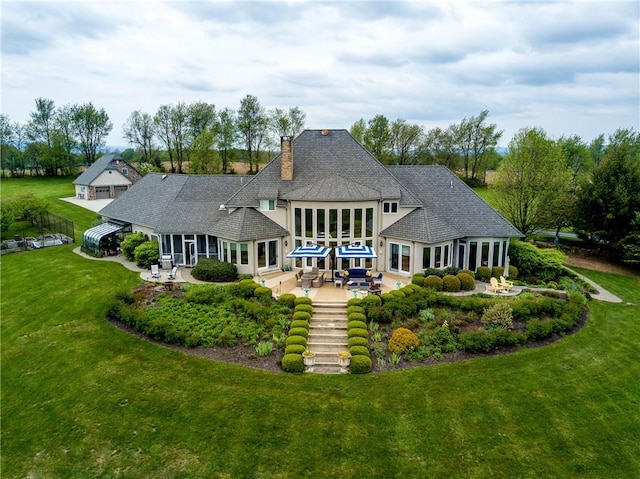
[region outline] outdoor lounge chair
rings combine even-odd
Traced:
[[[159,267],[157,264],[153,264],[152,266],[151,264],[151,277],[154,279],[160,279],[160,276]]]
[[[504,276],[501,276],[500,279],[500,286],[503,290],[508,291],[509,291],[512,289],[513,285],[513,283],[509,281],[506,280]]]
[[[176,279],[177,271],[177,266],[174,266],[170,272],[168,274],[168,279],[170,280],[174,280]]]
[[[500,290],[500,286],[497,279],[495,277],[491,277],[490,280],[490,285],[492,292],[496,293]]]
[[[347,278],[339,273],[340,272],[335,272],[334,277],[334,283],[335,287],[343,287],[343,285],[347,282]]]
[[[312,287],[320,287],[322,286],[324,282],[324,277],[325,273],[324,271],[320,273],[319,273],[317,277],[316,278],[312,280]]]

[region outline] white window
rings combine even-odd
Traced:
[[[260,201],[260,210],[263,211],[275,211],[275,200],[273,199],[263,199],[261,200]]]
[[[398,202],[396,201],[387,201],[383,202],[383,213],[387,214],[396,213],[398,212]]]

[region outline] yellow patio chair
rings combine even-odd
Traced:
[[[490,280],[490,284],[491,290],[495,293],[499,292],[500,286],[497,279],[495,277],[491,277]]]
[[[500,279],[500,286],[503,290],[508,291],[509,291],[512,289],[513,285],[513,283],[509,281],[506,280],[504,276],[501,276]]]

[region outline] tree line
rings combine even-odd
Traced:
[[[171,172],[185,173],[187,163],[191,173],[227,173],[232,161],[245,161],[248,165],[250,174],[257,173],[259,164],[265,161],[281,136],[296,136],[305,128],[306,114],[297,107],[285,109],[276,108],[267,111],[254,95],[247,95],[241,100],[238,111],[228,108],[217,111],[214,104],[199,101],[188,104],[183,102],[173,105],[161,105],[154,114],[138,111],[133,111],[122,127],[123,137],[135,148],[126,159],[138,162],[143,171],[160,167],[163,161],[168,161]],[[53,100],[38,98],[35,102],[35,108],[26,124],[12,123],[7,115],[0,115],[1,176],[23,177],[27,172],[37,176],[55,176],[75,173],[77,166],[90,165],[99,157],[113,126],[105,110],[95,108],[92,103],[56,108]]]

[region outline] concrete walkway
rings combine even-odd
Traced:
[[[70,197],[66,198],[59,198],[63,201],[68,202],[97,213],[106,206],[114,200],[112,199],[104,199],[90,200],[82,199],[75,197]]]

